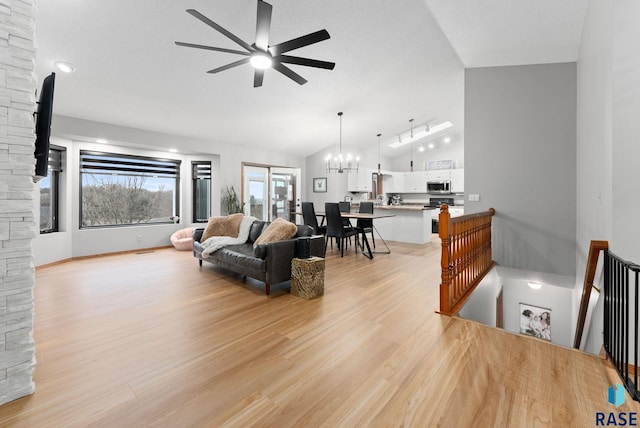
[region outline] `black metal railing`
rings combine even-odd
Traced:
[[[639,317],[640,265],[625,261],[606,249],[604,263],[604,348],[610,360],[618,372],[627,390],[634,400],[640,401],[640,393],[638,389],[639,337],[638,333]]]

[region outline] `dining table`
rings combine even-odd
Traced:
[[[373,221],[378,219],[395,217],[395,214],[379,214],[361,213],[341,212],[341,218],[354,219],[372,220],[373,229],[379,237],[386,249],[386,251],[372,251],[365,233],[362,233],[362,242],[361,246],[362,254],[369,259],[373,259],[374,254],[390,254],[391,252],[386,242],[377,229]],[[316,217],[321,218],[321,225],[323,225],[326,217],[324,212],[316,212]],[[303,213],[295,213],[301,215]],[[366,245],[366,251],[364,250]]]
[[[372,251],[365,233],[362,233],[362,245],[361,243],[362,254],[369,259],[373,259],[373,254],[390,254],[391,252],[388,246],[375,226],[374,220],[385,218],[395,217],[395,214],[381,214],[359,213],[352,213],[342,212],[341,214],[342,218],[368,220],[372,220],[372,227],[374,231],[378,234],[379,238],[383,243],[387,251]],[[366,253],[365,250],[365,245],[366,247]]]

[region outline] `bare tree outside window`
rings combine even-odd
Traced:
[[[174,216],[178,215],[178,197],[179,175],[173,171],[178,171],[179,162],[141,158],[129,158],[122,156],[91,153],[85,153],[83,158],[82,183],[81,227],[91,227],[161,223],[172,223]]]
[[[173,212],[174,189],[166,190],[167,185],[163,183],[151,183],[147,177],[135,176],[108,176],[96,174],[85,174],[83,178],[82,203],[83,214],[82,219],[83,226],[118,225],[163,222],[169,222]],[[175,180],[165,178],[154,181],[165,180],[170,182]]]

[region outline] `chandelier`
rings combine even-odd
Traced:
[[[336,157],[332,157],[329,153],[325,159],[326,173],[333,172],[341,173],[354,171],[357,172],[359,168],[359,157],[354,158],[357,166],[353,167],[351,154],[347,154],[346,159],[342,153],[342,118],[343,112],[338,112],[337,114],[339,118],[339,153]]]

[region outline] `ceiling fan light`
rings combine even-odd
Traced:
[[[260,52],[257,52],[251,55],[250,62],[253,67],[257,69],[261,69],[262,70],[270,68],[272,65],[272,61],[271,57],[264,53]]]

